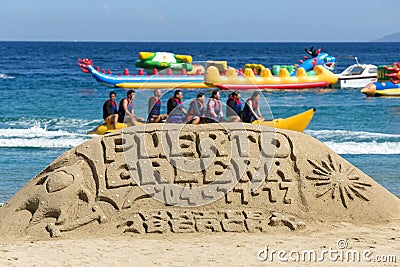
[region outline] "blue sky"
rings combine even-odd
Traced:
[[[0,40],[14,40],[95,41],[263,41],[267,42],[318,41],[326,42],[335,41],[370,41],[391,33],[400,31],[398,21],[400,6],[400,0],[303,0],[253,0],[249,1],[201,0],[70,0],[0,0]]]

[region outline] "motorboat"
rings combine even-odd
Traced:
[[[377,75],[377,71],[378,67],[376,65],[368,64],[361,64],[358,62],[358,58],[353,56],[348,56],[353,59],[354,57],[355,63],[349,66],[343,71],[339,74],[335,74],[338,78],[338,82],[336,83],[334,87],[341,88],[363,88],[368,84],[372,82],[376,82],[378,80]]]

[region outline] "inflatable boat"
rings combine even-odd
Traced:
[[[225,90],[243,90],[266,89],[299,89],[320,88],[335,84],[339,78],[321,65],[315,67],[316,76],[309,76],[303,68],[299,68],[296,73],[296,76],[291,76],[287,69],[281,69],[278,76],[273,76],[269,68],[263,68],[260,73],[260,75],[255,75],[253,71],[249,68],[245,69],[244,74],[240,75],[234,68],[229,68],[225,76],[220,75],[219,70],[211,65],[206,71],[204,78],[204,83],[211,87],[216,87]]]
[[[271,121],[264,121],[258,120],[253,122],[253,124],[258,124],[258,125],[271,127],[301,132],[305,130],[308,125],[313,117],[316,108],[314,108],[287,118],[282,119],[282,118],[275,119]],[[111,133],[117,130],[120,130],[124,128],[130,127],[130,125],[123,123],[117,123],[117,129],[114,129],[112,125],[108,125],[104,123],[92,130],[87,133],[93,136],[93,134],[100,135]],[[138,125],[142,124],[141,122],[137,122]]]
[[[193,70],[195,74],[198,69],[198,74],[204,74],[204,69],[197,68],[196,65],[192,65],[192,56],[188,55],[180,55],[167,52],[139,52],[138,59],[136,62],[136,67],[145,69],[148,74],[152,74],[153,70],[156,69],[158,70],[171,69],[172,73],[181,74],[183,69],[190,74]]]
[[[301,64],[285,65],[273,65],[271,69],[273,75],[278,76],[281,69],[285,69],[289,72],[290,76],[296,76],[298,68],[303,68],[307,73],[308,75],[312,76],[316,74],[314,70],[316,66],[320,65],[333,72],[335,68],[336,64],[336,57],[331,56],[327,53],[321,51],[321,49],[316,50],[312,47],[309,49],[305,48],[306,53],[312,57],[307,56],[303,56],[305,57],[298,62]],[[261,71],[265,66],[261,64],[245,64],[244,69],[248,68],[252,69],[255,75],[260,75]]]
[[[396,84],[392,82],[372,82],[374,83],[370,83],[360,91],[363,93],[368,96],[400,96],[400,83]]]
[[[257,120],[252,123],[254,124],[259,124],[263,126],[273,127],[276,128],[290,130],[294,131],[303,132],[306,128],[312,119],[316,109],[314,108],[313,108],[306,111],[290,117],[282,119],[282,118],[275,119],[271,121],[261,121]]]
[[[297,68],[302,68],[307,72],[314,69],[316,65],[320,65],[331,71],[333,71],[335,67],[336,62],[336,58],[324,52],[323,53],[321,49],[316,50],[312,47],[309,49],[305,48],[306,53],[310,55],[311,57],[306,56],[305,55],[304,60],[300,60],[300,64]]]
[[[384,67],[387,72],[385,75],[389,80],[390,78],[390,82],[376,82],[370,83],[364,87],[361,91],[363,93],[367,95],[368,96],[400,96],[400,63],[396,62],[391,65],[390,67],[386,66],[384,66]]]
[[[181,75],[175,75],[168,69],[165,75],[159,75],[156,69],[153,75],[146,75],[142,69],[136,74],[131,75],[127,69],[124,70],[123,74],[114,75],[109,69],[107,72],[103,69],[93,67],[93,62],[89,59],[78,59],[79,63],[78,64],[83,72],[89,73],[94,77],[96,81],[108,87],[129,88],[155,89],[160,88],[204,88],[209,87],[204,84],[204,75],[189,75],[183,70]]]

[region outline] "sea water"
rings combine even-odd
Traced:
[[[128,68],[132,74],[135,70],[135,62],[139,51],[164,51],[192,55],[195,61],[216,60],[226,60],[230,66],[241,68],[247,63],[258,63],[269,67],[275,64],[294,64],[305,55],[304,48],[319,48],[335,57],[351,55],[357,56],[360,62],[378,65],[389,64],[400,60],[398,53],[400,47],[400,43],[137,43],[80,42],[0,42],[0,203],[5,202],[31,179],[61,154],[91,138],[85,133],[102,122],[102,105],[112,90],[116,91],[118,101],[127,94],[124,89],[111,89],[99,84],[88,74],[83,73],[77,65],[77,58],[90,57],[96,66],[111,70],[115,73],[122,73],[124,68]],[[318,139],[399,197],[400,195],[400,98],[369,98],[360,93],[360,87],[351,89],[318,89],[298,91],[276,91],[263,93],[265,101],[262,107],[262,112],[266,118],[284,118],[315,107],[316,113],[305,133]],[[135,102],[137,115],[146,117],[148,98],[153,91],[137,91]],[[184,101],[194,98],[199,90],[184,90]],[[338,72],[354,62],[348,60],[339,60]],[[164,104],[172,91],[165,91]],[[227,94],[222,92],[222,101],[226,102]],[[242,97],[246,98],[251,94],[243,92]],[[209,90],[201,89],[209,96]],[[165,104],[161,111],[166,112]]]

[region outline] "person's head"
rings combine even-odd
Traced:
[[[174,97],[180,100],[184,99],[183,98],[183,95],[181,90],[176,90],[174,93]]]
[[[127,98],[131,100],[134,99],[135,95],[135,91],[133,90],[129,90],[127,93]]]
[[[211,98],[218,99],[219,101],[220,97],[220,94],[219,90],[213,90],[211,96]]]
[[[198,99],[202,102],[206,101],[205,100],[205,96],[203,92],[202,94],[201,92],[197,94],[197,99]]]
[[[154,96],[158,98],[160,98],[162,95],[162,91],[159,89],[155,89],[154,92]]]
[[[111,91],[109,95],[110,99],[110,100],[115,101],[116,99],[116,93],[113,91]]]
[[[231,96],[232,97],[238,99],[240,99],[241,95],[240,97],[240,92],[236,91],[235,91],[230,94]]]
[[[260,92],[257,91],[253,93],[251,97],[251,99],[255,101],[259,101],[260,99]]]

